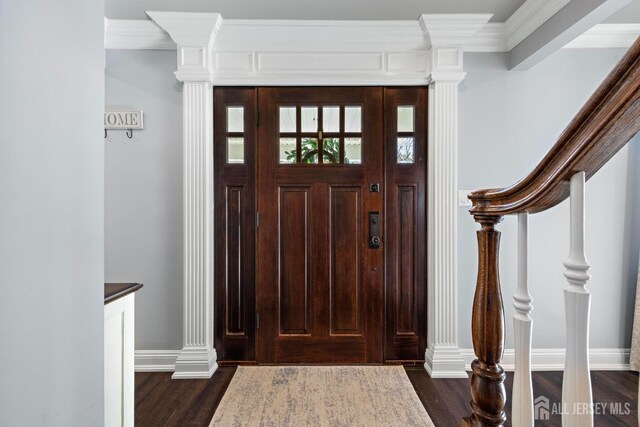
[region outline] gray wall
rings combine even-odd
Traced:
[[[104,98],[103,1],[72,0],[52,3],[48,0],[1,0],[0,6],[0,229],[0,426],[95,426],[103,424],[103,261],[104,153],[102,131]]]
[[[621,56],[624,51],[603,49],[581,50],[564,49],[527,71],[507,71],[505,54],[465,54],[466,78],[461,87],[460,104],[459,189],[493,188],[511,185],[528,174],[553,144],[560,133]],[[587,183],[586,247],[587,257],[592,265],[592,279],[588,287],[592,292],[591,348],[628,348],[638,260],[638,211],[634,211],[638,183],[633,173],[640,164],[637,149],[638,141],[633,141]],[[565,348],[563,290],[565,283],[563,262],[568,254],[569,210],[566,202],[552,210],[532,216],[530,220],[530,285],[533,298],[534,348]],[[460,346],[472,347],[470,332],[470,316],[477,270],[476,227],[466,208],[459,208],[459,318]],[[508,347],[512,347],[512,297],[516,284],[516,218],[510,216],[498,227],[503,231],[501,250],[501,278],[507,315]],[[627,236],[636,236],[632,243]]]
[[[136,349],[182,349],[182,87],[173,74],[176,68],[176,51],[112,51],[107,51],[106,81],[106,106],[130,106],[144,111],[145,130],[134,131],[132,140],[127,138],[124,131],[109,131],[106,145],[105,182],[105,263],[107,281],[134,281],[143,283],[145,287],[136,297]]]
[[[173,75],[175,52],[109,51],[107,57],[107,104],[130,104],[145,111],[146,130],[135,133],[131,142],[121,133],[113,132],[107,145],[106,174],[107,278],[111,280],[134,280],[146,283],[137,300],[137,349],[181,349],[182,272],[181,211],[181,90]],[[468,74],[460,89],[460,116],[459,189],[474,189],[509,185],[524,177],[554,143],[558,135],[623,53],[619,50],[562,50],[529,71],[523,72],[508,71],[506,54],[465,54],[465,67]],[[593,266],[591,344],[593,348],[628,347],[639,244],[627,236],[638,236],[637,205],[639,186],[633,173],[640,158],[633,142],[587,184],[587,238],[588,256]],[[568,206],[564,204],[554,210],[531,217],[531,285],[534,298],[534,346],[538,348],[564,348],[562,289],[565,285],[562,263],[568,254]],[[459,208],[459,326],[461,347],[471,348],[470,313],[476,276],[475,224],[464,208]],[[500,227],[504,231],[501,258],[508,328],[511,335],[512,295],[515,284],[515,221],[508,217]]]

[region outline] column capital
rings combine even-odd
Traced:
[[[493,14],[423,14],[419,19],[420,26],[430,48],[428,78],[429,82],[442,82],[457,83],[463,80],[465,76],[463,69],[463,47],[491,18]]]
[[[221,15],[217,13],[160,12],[156,11],[146,11],[147,15],[160,27],[165,30],[177,45],[177,70],[175,74],[178,80],[184,82],[213,82],[213,72],[212,49],[218,32],[221,27],[223,20]]]

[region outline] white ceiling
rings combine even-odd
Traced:
[[[219,12],[226,19],[307,19],[330,20],[417,20],[422,13],[494,13],[492,21],[503,22],[526,0],[105,0],[106,17],[112,19],[146,19],[145,10],[166,11]]]

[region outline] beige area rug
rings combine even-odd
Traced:
[[[210,426],[271,426],[275,427],[294,426],[434,426],[412,386],[402,366],[288,366],[262,367],[238,367],[236,372],[213,417]]]

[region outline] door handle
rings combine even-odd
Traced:
[[[379,249],[381,244],[380,227],[380,213],[377,211],[369,211],[369,248],[374,249]]]

